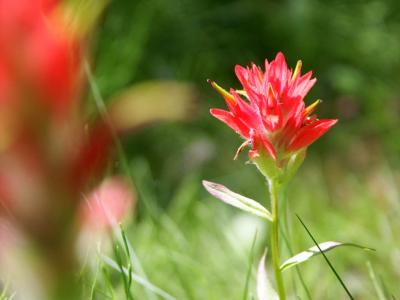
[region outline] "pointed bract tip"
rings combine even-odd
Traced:
[[[215,82],[210,80],[208,81],[215,90],[227,101],[235,105],[236,101],[233,95],[224,89]]]
[[[203,187],[207,189],[208,191],[208,188],[212,183],[206,180],[202,180],[202,183]]]
[[[205,180],[202,180],[202,184],[205,189],[210,193],[213,194],[213,191],[220,186],[219,184]]]
[[[331,126],[335,125],[339,120],[337,119],[332,119],[330,125]]]
[[[316,108],[321,102],[322,104],[322,100],[318,99],[310,105],[306,107],[304,111],[304,115],[307,116],[311,114],[311,113],[315,111]]]
[[[276,97],[277,99],[276,94],[271,84],[272,83],[268,83],[268,91],[276,100]]]
[[[300,73],[302,65],[302,61],[300,60],[298,60],[294,71],[292,77],[292,81],[295,80],[298,75],[300,75]]]

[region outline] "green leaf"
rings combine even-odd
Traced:
[[[85,37],[89,34],[92,33],[96,26],[109,1],[110,0],[69,0],[62,3],[63,16],[70,31],[74,32],[77,36],[81,37]]]
[[[202,183],[206,190],[212,195],[218,199],[228,204],[238,208],[244,211],[249,212],[253,214],[266,219],[272,222],[272,216],[270,212],[264,207],[256,201],[249,198],[245,197],[230,190],[223,185],[203,180]]]
[[[321,254],[321,250],[323,252],[327,252],[338,247],[346,246],[350,246],[360,248],[365,250],[369,250],[374,251],[374,249],[369,248],[361,246],[356,244],[350,243],[344,243],[333,241],[326,241],[328,242],[324,242],[312,247],[307,250],[295,255],[284,262],[279,268],[283,271],[301,263],[302,263],[319,254]]]
[[[279,300],[278,296],[276,292],[273,288],[268,278],[265,266],[266,251],[259,262],[257,277],[257,290],[258,300]]]

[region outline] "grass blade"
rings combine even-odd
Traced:
[[[254,258],[254,250],[257,237],[257,230],[254,235],[254,236],[250,250],[249,260],[248,263],[248,268],[247,270],[245,283],[243,295],[242,299],[245,300],[247,300],[248,294],[249,284],[252,270],[253,266]]]
[[[134,273],[132,275],[132,280],[161,297],[166,300],[179,300],[165,291],[146,280]],[[114,261],[114,260],[107,256],[103,255],[103,260],[105,263],[116,271],[125,273],[126,276],[128,272],[128,270],[124,267],[120,268],[117,262]]]
[[[349,298],[349,299],[354,300],[354,298],[347,287],[344,282],[339,275],[325,254],[319,246],[318,243],[313,236],[307,227],[299,216],[299,215],[296,214],[297,217],[300,222],[306,231],[307,233],[313,241],[316,246],[317,247],[332,271],[338,280],[345,291]]]
[[[370,262],[368,261],[366,262],[369,273],[370,278],[373,283],[374,288],[379,300],[387,300],[379,284],[374,271]]]
[[[6,300],[7,298],[8,288],[9,286],[9,282],[8,282],[4,285],[6,286],[0,286],[2,287],[2,291],[0,295],[0,300]]]
[[[310,292],[306,284],[304,279],[298,266],[295,266],[296,272],[300,281],[301,284],[305,292],[308,299],[311,300],[312,300],[312,297]],[[280,232],[282,237],[289,252],[293,257],[294,253],[284,230],[281,225],[280,230]]]
[[[114,257],[115,255],[117,265],[123,281],[125,294],[127,300],[133,300],[132,294],[130,289],[131,287],[129,283],[129,278],[131,278],[131,274],[132,274],[131,270],[127,272],[124,272],[123,260],[121,254],[121,252],[119,244],[115,241],[112,243],[114,244],[113,248],[114,252]]]
[[[104,265],[102,263],[101,270],[103,275],[104,281],[104,283],[107,289],[110,294],[110,299],[112,300],[116,300],[116,299],[109,272],[108,271]]]
[[[124,248],[128,259],[128,278],[127,283],[129,287],[132,285],[132,275],[133,271],[132,266],[130,249],[129,248],[127,238],[123,229],[122,225],[120,225],[121,236],[122,236]]]

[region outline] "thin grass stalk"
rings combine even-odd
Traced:
[[[343,288],[348,296],[350,300],[354,300],[354,298],[347,287],[342,279],[330,261],[320,247],[318,243],[305,224],[299,216],[299,215],[296,214],[297,217],[300,222],[305,230],[312,240],[322,255],[328,265]]]
[[[295,269],[298,276],[300,282],[303,288],[308,300],[312,300],[312,297],[310,292],[301,273],[300,268],[297,266],[295,266]],[[288,250],[291,257],[295,255],[284,230],[283,226],[280,226],[280,232],[282,236],[284,242]]]

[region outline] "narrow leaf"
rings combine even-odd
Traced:
[[[360,248],[366,250],[374,251],[374,249],[369,248],[361,246],[356,244],[350,243],[344,243],[333,241],[326,241],[328,242],[324,242],[312,247],[307,250],[295,255],[284,262],[279,268],[283,271],[308,260],[314,256],[321,254],[323,252],[327,252],[338,247],[345,246],[350,246]]]
[[[265,265],[266,251],[259,262],[257,277],[257,290],[258,300],[279,300],[278,296],[276,292],[272,287],[267,275]]]
[[[256,201],[249,198],[245,197],[230,190],[223,185],[203,180],[203,185],[208,192],[215,197],[224,202],[240,209],[266,219],[272,222],[272,216],[270,212],[264,207]]]

